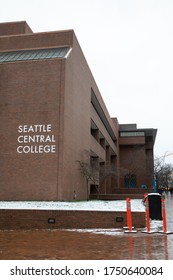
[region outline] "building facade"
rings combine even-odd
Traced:
[[[33,33],[31,29],[26,22],[17,22],[13,23],[0,23],[0,132],[1,136],[0,155],[0,200],[62,200],[85,199],[90,195],[110,195],[114,197],[124,189],[135,189],[134,192],[140,192],[143,186],[148,187],[152,185],[153,171],[153,149],[156,133],[156,129],[137,129],[136,125],[119,125],[117,118],[111,118],[73,30],[51,32]]]

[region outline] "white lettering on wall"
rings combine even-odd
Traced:
[[[55,153],[56,151],[56,145],[55,136],[52,132],[52,125],[50,124],[42,124],[28,125],[24,124],[26,125],[19,125],[18,128],[18,132],[19,134],[17,138],[18,145],[17,149],[17,153],[21,154],[23,153],[27,154],[29,153],[33,154],[38,153]]]

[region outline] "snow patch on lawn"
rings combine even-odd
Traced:
[[[73,210],[94,211],[126,211],[126,200],[92,200],[88,201],[77,201],[71,202],[49,201],[0,201],[0,209],[27,209],[34,210],[32,209],[43,210]],[[132,199],[131,202],[131,210],[135,212],[144,212],[145,208],[140,199]]]

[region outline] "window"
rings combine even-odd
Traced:
[[[120,136],[123,137],[132,137],[141,136],[145,136],[144,132],[138,131],[134,132],[120,132]]]
[[[125,175],[124,180],[124,184],[125,188],[136,188],[136,175],[132,174],[133,175]]]

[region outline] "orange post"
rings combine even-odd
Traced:
[[[128,229],[123,232],[128,233],[136,233],[137,231],[132,229],[134,228],[132,225],[132,219],[131,206],[131,202],[130,198],[126,198],[126,209],[127,223],[127,227],[124,227],[124,229]]]
[[[165,201],[164,197],[162,197],[162,212],[163,226],[163,232],[166,233],[167,231],[167,225],[166,216]]]
[[[148,196],[145,201],[146,205],[146,222],[147,232],[150,233],[150,218],[149,211],[149,207]]]
[[[142,233],[145,233],[150,234],[155,232],[153,231],[151,231],[150,220],[149,205],[149,201],[147,196],[145,196],[145,214],[146,226],[147,230],[142,231]]]
[[[173,234],[173,232],[169,231],[167,231],[167,223],[166,214],[165,199],[166,198],[162,197],[162,213],[163,227],[163,231],[159,231],[159,233],[168,234]]]
[[[132,232],[132,220],[131,207],[131,203],[130,198],[126,198],[126,202],[127,212],[127,226],[130,232],[131,230]]]

